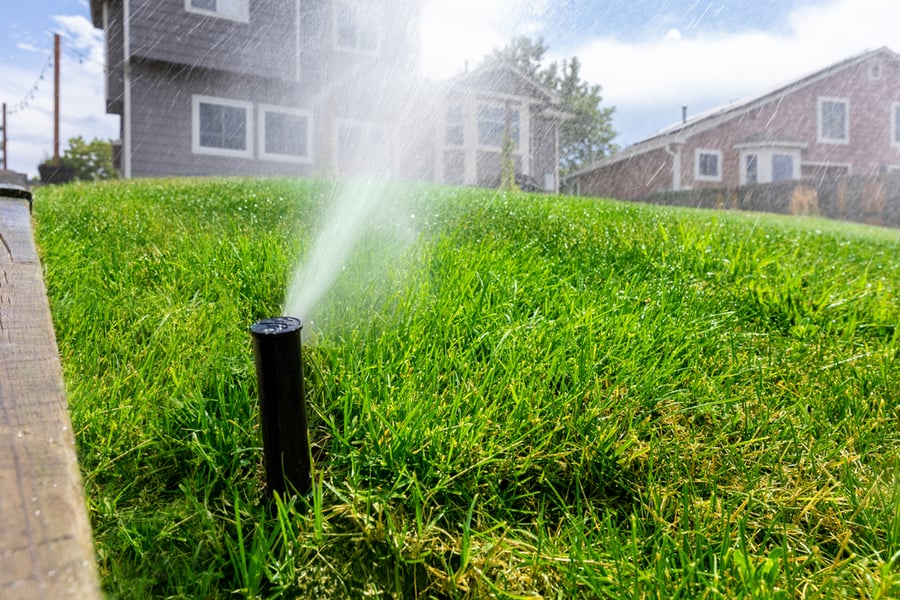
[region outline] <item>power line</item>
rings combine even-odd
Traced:
[[[39,90],[41,83],[45,78],[46,73],[53,63],[53,54],[51,52],[41,71],[39,76],[31,88],[19,102],[11,105],[8,111],[7,115],[13,115],[26,109],[35,99]]]
[[[20,112],[26,110],[37,97],[41,84],[44,80],[48,70],[52,67],[53,61],[52,51],[47,60],[43,66],[39,76],[30,89],[18,103],[8,105],[8,117]],[[64,45],[69,54],[78,60],[79,64],[83,64],[87,62],[103,66],[104,64],[91,58],[89,53],[82,52],[84,50],[64,42]]]

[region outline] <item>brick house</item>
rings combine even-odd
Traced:
[[[632,199],[645,198],[657,192],[710,188],[732,188],[743,185],[802,179],[818,182],[846,175],[873,175],[900,169],[900,57],[885,46],[845,60],[762,95],[690,118],[567,177],[565,188],[577,194]]]
[[[544,160],[553,153],[557,124],[543,108],[556,100],[538,87],[518,80],[512,89],[509,76],[490,82],[482,78],[434,83],[419,76],[419,0],[126,0],[90,0],[93,24],[106,32],[107,112],[121,116],[120,172],[126,177],[221,174],[319,176],[376,173],[408,178],[471,184],[489,182],[487,165],[460,179],[447,170],[441,139],[446,141],[447,115],[452,119],[460,98],[476,120],[474,129],[464,128],[461,149],[476,143],[479,114],[485,116],[481,126],[488,129],[487,114],[478,112],[477,99],[508,101],[519,120],[518,168],[523,175],[536,173],[556,190],[556,166]]]

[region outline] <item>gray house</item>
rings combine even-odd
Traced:
[[[498,122],[514,121],[516,168],[521,176],[536,180],[544,190],[557,191],[557,124],[563,115],[553,94],[509,68],[496,72],[477,71],[445,82],[429,82],[419,75],[419,0],[145,0],[91,0],[92,23],[106,32],[107,68],[107,112],[121,116],[120,172],[126,177],[221,174],[319,176],[377,173],[399,177],[465,184],[490,184],[499,179]]]

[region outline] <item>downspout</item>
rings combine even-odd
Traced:
[[[672,191],[677,191],[681,190],[682,181],[681,166],[681,150],[683,146],[683,142],[675,142],[671,143],[667,143],[664,148],[666,153],[673,158],[672,173]],[[673,145],[676,146],[677,150],[672,150],[669,148]]]
[[[123,66],[124,102],[122,120],[122,147],[123,177],[129,180],[132,176],[132,139],[131,72],[130,23],[130,0],[123,0]]]

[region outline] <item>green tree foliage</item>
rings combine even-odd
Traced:
[[[515,38],[507,47],[495,50],[485,58],[485,64],[499,63],[509,65],[558,94],[561,99],[563,108],[571,116],[560,125],[560,169],[563,176],[617,150],[617,146],[612,142],[617,134],[612,127],[612,118],[614,107],[602,107],[602,86],[581,80],[581,64],[577,57],[557,63],[544,64],[548,47],[541,39],[535,40],[525,37]]]
[[[80,136],[69,139],[69,147],[65,149],[60,163],[73,168],[75,180],[88,181],[116,178],[117,174],[113,164],[112,145],[110,141],[95,138],[88,143]]]

